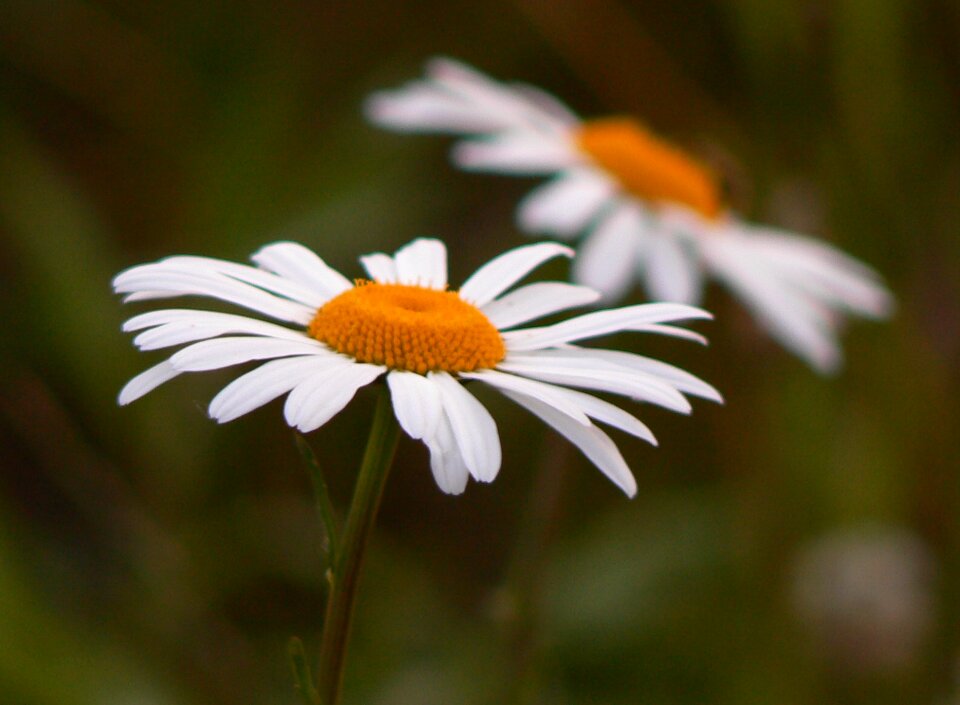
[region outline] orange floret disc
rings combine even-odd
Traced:
[[[505,357],[506,349],[499,331],[479,309],[460,298],[456,292],[442,291],[416,286],[359,281],[355,287],[340,294],[323,305],[308,326],[308,334],[339,352],[348,355],[361,362],[385,365],[392,369],[406,370],[423,374],[430,371],[464,372],[493,367]]]
[[[705,166],[675,147],[658,138],[637,121],[627,118],[609,118],[583,122],[576,134],[577,146],[620,183],[626,190],[643,199],[658,202],[682,204],[709,218],[716,218],[720,213],[722,205],[721,191],[715,175]]]

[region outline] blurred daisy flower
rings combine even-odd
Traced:
[[[287,423],[305,433],[319,428],[347,405],[359,389],[386,375],[395,416],[404,432],[428,445],[433,476],[444,493],[462,493],[470,476],[485,483],[494,480],[502,461],[497,426],[487,410],[463,385],[476,380],[498,390],[565,436],[630,497],[636,492],[636,482],[613,441],[593,423],[593,419],[655,444],[651,431],[635,417],[603,399],[570,387],[622,395],[684,413],[691,411],[684,394],[720,401],[713,387],[672,365],[626,352],[578,347],[577,341],[623,331],[658,333],[702,341],[699,335],[670,323],[711,317],[700,309],[677,303],[639,305],[590,313],[542,327],[518,328],[521,324],[599,299],[599,293],[584,286],[542,281],[507,291],[537,266],[556,256],[573,256],[569,247],[545,242],[506,252],[479,269],[457,291],[447,290],[447,248],[437,239],[417,239],[392,256],[379,253],[360,258],[370,280],[349,281],[303,245],[287,242],[271,243],[252,256],[255,267],[202,257],[176,256],[125,270],[114,279],[113,287],[130,301],[200,295],[238,305],[283,324],[227,313],[186,309],[166,309],[137,315],[124,323],[124,331],[140,331],[133,343],[143,351],[188,344],[166,360],[133,378],[119,394],[119,404],[130,403],[179,374],[267,360],[227,385],[210,403],[209,415],[220,422],[228,422],[286,394],[284,413]]]
[[[820,371],[834,371],[842,360],[835,336],[845,314],[884,318],[892,308],[892,298],[872,269],[824,243],[772,228],[755,226],[739,220],[725,202],[719,178],[706,165],[652,133],[636,120],[618,117],[583,121],[554,97],[528,85],[499,83],[466,66],[444,58],[429,62],[426,78],[396,90],[375,93],[365,107],[372,122],[397,130],[445,132],[469,136],[453,148],[453,161],[464,169],[522,175],[554,175],[553,179],[530,193],[519,205],[518,222],[522,230],[566,239],[588,232],[574,264],[574,281],[599,290],[608,301],[622,298],[639,277],[653,300],[698,303],[705,274],[715,277],[735,292],[773,336]]]

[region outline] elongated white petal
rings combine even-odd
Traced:
[[[518,376],[504,373],[493,370],[480,370],[482,371],[460,373],[461,378],[479,380],[500,390],[510,390],[520,392],[547,404],[578,422],[584,424],[590,424],[589,419],[579,406],[572,402],[563,394],[564,390],[559,387]]]
[[[760,250],[773,249],[806,260],[822,263],[832,269],[842,270],[848,275],[873,280],[879,279],[879,275],[872,267],[838,249],[829,243],[787,231],[765,226],[759,226],[736,221],[729,223],[724,235],[732,237],[741,237],[749,239],[751,249]]]
[[[299,341],[254,337],[222,337],[193,344],[175,353],[170,359],[171,366],[181,371],[200,371],[217,369],[256,360],[305,355],[336,355],[322,344],[307,338]]]
[[[305,356],[272,360],[241,376],[223,388],[213,399],[208,408],[208,415],[220,423],[226,423],[246,414],[266,404],[291,390],[311,375],[320,373],[336,364],[336,356],[311,356]]]
[[[568,247],[554,243],[540,243],[513,249],[493,259],[470,276],[460,289],[461,298],[479,307],[484,306],[545,261],[560,256],[573,257],[573,251]]]
[[[631,414],[611,403],[583,392],[565,388],[561,391],[574,403],[578,405],[591,418],[616,428],[648,442],[655,446],[659,444],[650,429]]]
[[[554,408],[581,423],[585,422],[584,415],[610,425],[656,445],[657,441],[650,429],[629,413],[606,401],[585,393],[553,384],[544,384],[513,375],[500,375],[494,381],[493,386],[526,394]],[[472,376],[491,384],[490,374],[496,374],[490,370],[482,373],[467,373],[460,376]],[[547,395],[542,394],[544,386],[550,391]],[[515,382],[521,382],[535,387],[526,387]],[[503,384],[504,379],[510,383]]]
[[[427,377],[435,381],[441,394],[444,410],[449,421],[456,442],[465,463],[472,476],[479,481],[490,482],[497,476],[501,462],[501,450],[499,437],[496,425],[489,413],[478,400],[450,375],[444,372],[430,372]]]
[[[242,282],[274,294],[314,308],[322,304],[328,297],[314,287],[304,286],[293,280],[250,266],[213,258],[194,256],[173,256],[160,261],[154,266],[173,272],[193,273],[203,276],[220,276]]]
[[[515,131],[503,133],[487,139],[471,139],[462,141],[455,145],[452,155],[453,161],[463,169],[527,175],[537,175],[546,174],[576,166],[581,163],[581,158],[568,140],[536,133]]]
[[[123,332],[130,332],[174,322],[186,321],[190,320],[199,313],[204,313],[193,309],[161,309],[163,310],[152,311],[136,315],[125,321],[122,325]]]
[[[570,308],[587,305],[599,300],[599,293],[587,287],[557,282],[541,282],[524,286],[488,303],[481,309],[495,327],[502,330]]]
[[[640,326],[630,329],[635,332],[643,332],[674,337],[694,342],[703,345],[709,344],[706,337],[693,331],[683,328],[675,326],[660,324],[649,324],[651,325]]]
[[[444,132],[456,134],[480,134],[510,127],[509,122],[502,116],[476,110],[475,106],[435,85],[419,82],[412,82],[397,90],[376,92],[365,101],[364,113],[370,121],[381,126],[398,130],[422,132]]]
[[[311,407],[309,405],[314,395],[318,394],[323,395],[324,387],[332,377],[339,374],[353,364],[357,364],[352,359],[338,355],[331,358],[329,363],[305,378],[295,386],[285,400],[284,409],[284,416],[288,424],[293,427],[299,427],[302,421],[306,421],[309,415]]]
[[[443,408],[439,390],[434,382],[421,375],[411,372],[392,370],[387,377],[387,381],[395,414],[400,425],[412,439],[430,439],[436,434],[443,412]]]
[[[134,377],[123,387],[118,396],[118,403],[123,406],[140,398],[167,381],[179,375],[181,371],[173,367],[167,360],[150,368]]]
[[[239,305],[281,320],[306,325],[315,314],[315,308],[273,295],[256,287],[221,275],[205,275],[189,272],[170,271],[153,265],[144,265],[123,272],[114,279],[114,287],[116,292],[131,294],[125,300],[138,300],[137,294],[143,292],[150,298],[170,297],[196,295],[207,296]]]
[[[370,120],[382,126],[400,130],[445,132],[465,134],[487,134],[511,130],[531,131],[550,134],[564,133],[578,122],[577,118],[557,100],[536,89],[523,85],[507,85],[499,83],[462,64],[449,59],[439,58],[428,63],[426,80],[410,82],[396,90],[376,92],[365,104],[365,113]]]
[[[570,129],[579,125],[580,119],[572,109],[556,97],[540,88],[529,84],[515,82],[508,85],[510,89],[541,111],[557,121],[558,125]]]
[[[123,299],[124,303],[160,299],[169,298],[180,294],[173,294],[168,291],[160,290],[140,290],[133,293],[127,294]]]
[[[616,191],[616,186],[611,180],[591,170],[574,169],[535,189],[521,201],[517,213],[520,228],[528,232],[552,234],[564,238],[572,237],[582,231],[603,206],[611,199]]]
[[[826,307],[772,275],[755,256],[751,256],[751,251],[726,237],[719,237],[709,244],[708,255],[710,263],[717,276],[739,295],[764,327],[786,347],[804,359],[816,369],[825,373],[833,372],[839,367],[842,357],[834,336],[829,311]]]
[[[652,299],[659,301],[697,304],[701,296],[702,284],[701,267],[698,256],[690,247],[679,238],[667,232],[659,232],[650,237],[644,255],[644,264],[646,285]]]
[[[352,282],[327,264],[311,250],[297,243],[291,242],[277,242],[264,247],[252,256],[252,260],[260,266],[279,275],[317,292],[329,299],[353,287]]]
[[[499,117],[504,128],[533,130],[543,133],[566,133],[571,121],[565,116],[561,118],[557,117],[557,101],[545,109],[543,95],[532,99],[528,90],[497,82],[463,63],[444,57],[438,57],[428,62],[427,75],[442,88],[472,106],[477,113]]]
[[[691,411],[690,403],[673,386],[654,376],[607,364],[602,361],[577,358],[548,358],[538,359],[532,356],[519,359],[509,357],[497,366],[500,370],[556,384],[609,392],[653,403],[676,412],[687,414]]]
[[[504,394],[528,410],[569,440],[615,484],[631,498],[636,494],[636,482],[625,461],[613,441],[599,429],[593,425],[585,426],[574,421],[545,404],[531,397],[516,392],[503,390]]]
[[[287,398],[284,410],[285,417],[288,423],[304,433],[311,432],[323,425],[346,406],[360,388],[369,384],[386,372],[386,367],[352,362],[332,366],[297,385]]]
[[[373,280],[379,283],[391,284],[397,282],[397,275],[396,266],[392,257],[382,253],[374,253],[360,258],[361,264]]]
[[[469,472],[454,438],[450,423],[445,413],[441,413],[440,419],[436,432],[432,438],[426,441],[427,446],[430,452],[430,466],[438,487],[445,493],[453,495],[459,495],[465,490],[469,476]]]
[[[556,350],[544,350],[529,354],[532,360],[555,357],[564,358],[577,357],[589,360],[599,360],[658,377],[683,393],[722,403],[722,396],[714,387],[692,374],[670,364],[651,358],[623,351],[589,348],[581,348],[574,346],[565,346]],[[519,359],[527,353],[511,354],[511,359]]]
[[[711,319],[712,315],[704,310],[682,304],[644,304],[588,313],[547,327],[510,331],[502,334],[509,351],[532,350],[557,346],[566,343],[623,331],[656,330],[651,328],[664,322],[700,319]]]
[[[175,316],[174,319],[143,332],[134,339],[134,343],[140,350],[152,350],[192,342],[230,333],[241,333],[296,341],[309,340],[305,333],[247,317],[216,312],[192,311],[190,316]],[[151,320],[160,320],[159,316]]]
[[[744,231],[744,235],[728,234],[740,247],[752,249],[767,262],[767,266],[808,294],[822,299],[835,307],[860,315],[875,318],[887,317],[893,306],[892,295],[883,285],[878,274],[864,264],[827,244],[799,236],[768,229],[739,225]]]
[[[444,290],[447,285],[447,255],[445,245],[437,239],[419,238],[396,252],[394,259],[398,280],[400,284],[417,285],[440,290]]]
[[[611,213],[587,236],[574,261],[572,274],[575,281],[601,291],[605,300],[614,301],[621,299],[631,287],[635,276],[636,264],[647,243],[645,215],[631,203],[622,203]]]

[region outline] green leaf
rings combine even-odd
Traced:
[[[288,650],[295,681],[295,688],[305,705],[321,705],[320,697],[313,683],[302,640],[297,637],[291,637],[288,644]]]
[[[306,440],[302,435],[295,433],[295,440],[297,447],[309,470],[315,496],[316,507],[326,533],[324,547],[328,566],[332,567],[337,565],[337,561],[339,549],[339,529],[328,488],[315,454]]]

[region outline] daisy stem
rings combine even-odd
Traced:
[[[338,705],[346,653],[360,573],[366,549],[375,521],[399,436],[399,426],[393,414],[388,388],[383,384],[374,415],[371,430],[339,548],[337,561],[333,566],[331,585],[327,603],[320,653],[318,682],[322,705]]]
[[[568,489],[571,446],[550,439],[544,443],[527,506],[527,512],[521,523],[516,547],[500,593],[506,607],[501,625],[504,653],[510,654],[506,676],[501,689],[495,693],[491,703],[520,705],[535,701],[542,684],[537,672],[541,659],[542,642],[540,634],[544,575],[547,566],[545,556],[559,528]]]

